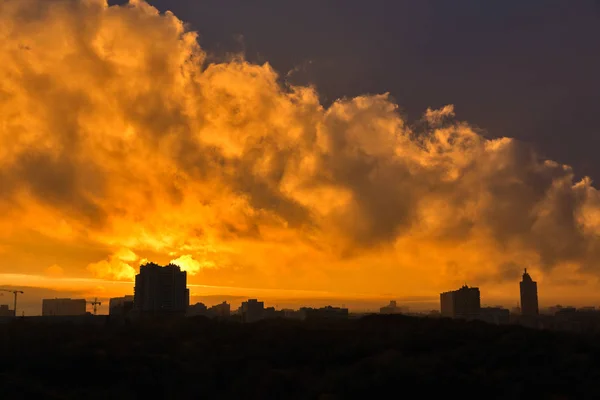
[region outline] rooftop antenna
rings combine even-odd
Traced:
[[[97,315],[97,306],[102,304],[98,301],[97,297],[92,301],[88,301],[87,303],[92,305],[93,307],[93,315]]]

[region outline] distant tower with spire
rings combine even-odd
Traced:
[[[521,314],[524,316],[537,316],[539,313],[538,301],[537,286],[537,282],[533,281],[531,277],[528,273],[526,267],[522,276],[522,280],[520,284]]]

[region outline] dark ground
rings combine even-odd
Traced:
[[[492,326],[484,323],[381,315],[346,321],[305,322],[288,320],[267,320],[252,324],[211,320],[202,317],[171,320],[137,322],[129,325],[109,325],[101,327],[86,325],[35,323],[19,320],[0,326],[0,399],[142,399],[200,399],[261,399],[432,398],[535,399],[600,399],[600,337],[531,330],[515,326]]]

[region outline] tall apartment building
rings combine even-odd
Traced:
[[[42,316],[69,316],[86,315],[86,305],[87,303],[85,299],[56,298],[54,299],[42,299]]]
[[[456,318],[474,319],[479,317],[481,308],[480,299],[480,293],[479,288],[473,287],[469,287],[465,285],[458,290],[441,293],[440,295],[441,315],[445,317]]]
[[[247,301],[242,303],[240,309],[240,313],[244,322],[254,322],[260,320],[264,318],[264,302],[260,302],[256,299],[250,299]]]
[[[522,316],[537,316],[539,313],[538,301],[537,286],[537,282],[533,281],[531,277],[527,272],[527,269],[525,268],[520,285],[521,311]]]
[[[140,266],[140,273],[136,275],[134,293],[134,307],[135,311],[142,315],[166,315],[177,314],[184,315],[189,305],[189,291],[187,288],[187,272],[181,271],[180,267],[172,264],[165,266],[161,266],[151,263]]]

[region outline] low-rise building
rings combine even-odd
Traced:
[[[187,310],[186,311],[186,316],[207,316],[208,314],[208,309],[206,305],[200,302],[196,303],[196,304],[188,306]]]
[[[383,314],[404,314],[408,313],[408,308],[406,307],[398,307],[396,301],[390,301],[390,303],[386,306],[380,308],[380,313]]]
[[[0,317],[10,317],[14,316],[14,310],[10,310],[8,305],[0,305]]]
[[[285,317],[285,313],[281,310],[277,310],[273,307],[266,307],[264,311],[264,318],[266,319],[283,318]]]
[[[348,319],[349,313],[347,308],[343,308],[328,306],[316,309],[314,308],[301,308],[300,311],[302,312],[304,319],[310,320],[321,319]]]
[[[42,299],[42,316],[69,316],[86,315],[86,300],[84,299],[58,298],[53,299]]]
[[[129,295],[124,297],[112,298],[109,301],[109,316],[125,316],[129,314],[133,310],[134,304],[134,295]]]
[[[283,313],[283,317],[289,319],[298,319],[300,320],[305,318],[303,317],[305,317],[303,312],[299,310],[289,309],[282,309],[281,312]]]
[[[480,319],[485,322],[498,325],[503,324],[508,324],[510,321],[510,311],[505,308],[497,306],[498,307],[485,307],[481,308],[480,313]]]
[[[219,318],[226,318],[230,316],[231,312],[231,305],[224,301],[224,302],[213,306],[208,309],[209,316],[210,315]]]

